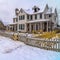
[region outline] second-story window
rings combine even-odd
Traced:
[[[40,19],[42,19],[42,13],[40,13]]]
[[[16,18],[16,22],[18,22],[18,18]]]
[[[37,19],[37,14],[35,14],[35,19]]]
[[[15,18],[13,18],[13,22],[15,23]]]
[[[31,21],[33,18],[33,16],[31,14],[30,17]]]
[[[21,21],[23,17],[21,15]]]
[[[51,16],[51,14],[49,14],[49,19]]]
[[[23,15],[23,21],[25,19],[25,15]]]
[[[29,20],[29,15],[27,15],[27,19]]]
[[[25,15],[21,15],[20,17],[19,15],[19,20],[24,20],[25,19]]]

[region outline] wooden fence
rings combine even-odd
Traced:
[[[20,36],[19,40],[25,43],[26,44],[37,47],[48,50],[59,51],[60,51],[60,39],[49,39],[45,40],[47,39],[34,38],[24,37],[26,36]]]
[[[60,52],[60,39],[44,39],[36,38],[32,38],[25,36],[23,36],[19,35],[19,39],[17,40],[24,42],[24,43],[32,46],[41,48],[42,49],[51,50]],[[8,34],[0,32],[0,35],[11,38],[13,36],[10,34]]]

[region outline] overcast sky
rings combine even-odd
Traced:
[[[14,15],[15,9],[16,8],[21,8],[28,9],[35,5],[39,6],[39,5],[48,3],[48,5],[52,7],[57,7],[55,8],[60,9],[60,0],[0,0],[0,19],[4,21],[6,23],[11,23],[12,22],[12,18],[13,18],[15,14]]]

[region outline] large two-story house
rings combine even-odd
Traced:
[[[24,10],[26,9],[21,8],[20,10],[16,8],[15,10],[15,14],[16,16],[17,17],[13,18],[13,24],[10,25],[10,29],[14,30],[12,31],[25,32],[32,32],[33,30],[36,31],[38,30],[49,31],[53,30],[56,26],[57,22],[57,12],[56,8],[50,8],[48,5],[48,4],[38,7],[39,6],[33,6],[32,9]]]

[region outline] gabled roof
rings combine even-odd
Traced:
[[[21,8],[19,12],[19,14],[21,10],[25,12],[27,14],[35,14],[44,12],[44,11],[47,6],[48,10],[46,13],[47,14],[54,13],[55,9],[56,8],[51,8],[47,5],[49,4],[43,4],[45,5],[41,5],[39,6],[40,10],[36,12],[33,12],[35,11],[31,8],[32,9],[26,9],[28,10]],[[37,7],[38,7],[38,6],[37,5]]]
[[[50,14],[55,12],[55,8],[49,8],[47,12],[46,13],[46,14]]]

